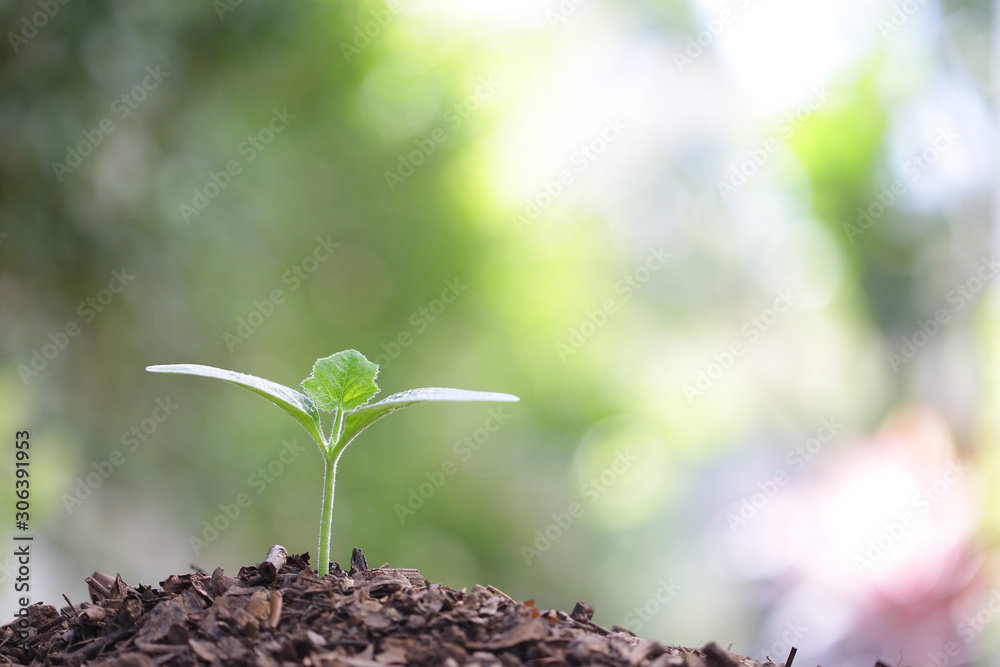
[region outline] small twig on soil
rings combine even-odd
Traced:
[[[784,667],[791,667],[797,652],[797,648],[792,646],[790,652],[785,662]]]
[[[107,598],[111,595],[109,589],[101,583],[94,577],[100,574],[95,572],[95,576],[91,576],[85,577],[85,581],[91,588],[93,593],[99,594],[102,598]]]
[[[496,595],[501,596],[510,602],[516,604],[516,601],[505,593],[491,585],[489,585],[485,588]]]
[[[61,616],[57,616],[57,617],[44,624],[36,629],[36,642],[38,636],[58,626],[63,623],[67,620],[66,618]]]
[[[286,549],[280,545],[275,545],[270,548],[264,561],[259,564],[257,568],[258,572],[264,583],[270,583],[276,580],[278,572],[284,567],[288,556]]]
[[[77,611],[75,607],[66,594],[61,595],[67,603],[74,615]]]

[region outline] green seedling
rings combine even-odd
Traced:
[[[327,573],[330,561],[331,528],[337,465],[345,449],[368,426],[397,410],[422,402],[458,402],[483,401],[516,402],[519,398],[509,394],[434,387],[414,389],[391,395],[375,403],[367,402],[380,391],[375,382],[379,366],[369,361],[356,350],[346,350],[316,361],[310,374],[301,384],[305,393],[271,381],[250,375],[198,364],[149,365],[146,371],[193,375],[221,379],[263,396],[295,418],[315,440],[326,462],[320,528],[317,569],[321,576]],[[328,437],[324,432],[320,410],[333,413],[333,423]]]

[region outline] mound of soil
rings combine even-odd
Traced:
[[[58,608],[40,603],[29,607],[27,638],[19,634],[16,623],[0,628],[0,665],[98,665],[124,667],[211,665],[384,667],[390,665],[504,666],[537,665],[587,665],[678,667],[776,667],[731,654],[712,642],[701,649],[674,647],[635,637],[620,625],[609,630],[590,621],[594,610],[582,602],[570,613],[537,609],[532,601],[517,602],[495,588],[476,585],[470,592],[428,582],[415,570],[384,567],[369,569],[360,550],[356,549],[349,572],[334,564],[329,575],[319,580],[308,564],[308,554],[290,555],[276,546],[261,564],[241,568],[236,578],[226,576],[220,567],[210,575],[202,572],[167,577],[157,589],[146,585],[130,586],[120,579],[97,573],[88,579],[92,602]]]

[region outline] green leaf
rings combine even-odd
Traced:
[[[342,451],[359,434],[370,425],[397,410],[416,404],[426,402],[471,402],[480,401],[503,402],[516,402],[520,399],[512,394],[474,391],[449,388],[429,387],[409,390],[395,394],[375,403],[360,407],[347,415],[344,429],[339,442],[334,444],[335,448]]]
[[[333,412],[340,408],[348,411],[365,404],[370,398],[379,392],[379,388],[374,381],[378,373],[378,365],[368,361],[363,355],[355,350],[346,350],[316,361],[311,374],[301,383],[306,392],[320,409]]]
[[[185,374],[220,379],[245,388],[266,398],[295,418],[322,447],[325,441],[322,435],[319,413],[316,406],[309,397],[294,389],[265,379],[250,375],[198,364],[149,365],[146,370],[151,372]]]

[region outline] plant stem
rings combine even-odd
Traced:
[[[323,448],[325,464],[323,503],[322,510],[318,551],[317,572],[320,579],[329,572],[332,531],[332,515],[334,500],[335,483],[337,464],[344,447],[339,442],[346,418],[344,408],[336,411],[327,447]]]
[[[337,463],[339,459],[339,452],[335,456],[331,451],[331,456],[325,458],[324,485],[323,500],[318,551],[318,558],[316,567],[318,575],[322,579],[329,571],[332,529],[332,517]]]

